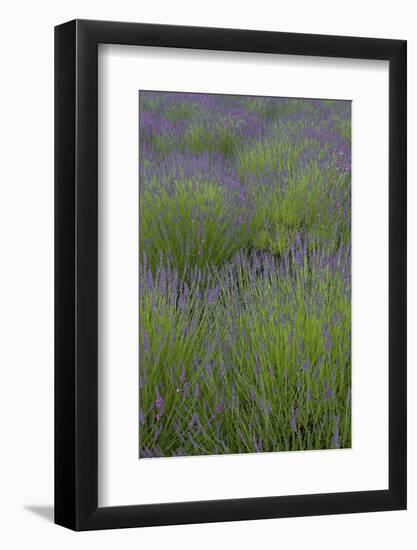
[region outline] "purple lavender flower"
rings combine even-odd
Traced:
[[[307,359],[306,359],[302,361],[302,371],[305,372],[310,369],[311,365],[310,361]]]
[[[297,424],[298,412],[298,408],[295,408],[294,410],[294,405],[293,403],[291,410],[291,412],[289,424],[292,431],[292,432],[296,432],[297,430]]]
[[[145,329],[143,332],[143,347],[144,353],[149,353],[150,349],[150,342],[148,333]]]
[[[164,402],[164,401],[161,395],[158,390],[156,390],[156,394],[155,405],[158,410],[161,410],[163,406]]]
[[[339,449],[341,445],[340,438],[339,427],[340,421],[340,417],[341,416],[337,415],[334,418],[334,430],[332,438],[332,446],[335,448]]]
[[[219,286],[217,286],[212,289],[209,290],[207,300],[208,304],[213,304],[216,300],[220,292],[220,290]]]

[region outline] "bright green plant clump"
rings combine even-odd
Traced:
[[[146,253],[148,263],[155,269],[161,261],[168,261],[182,274],[189,268],[196,267],[207,269],[220,266],[234,255],[236,251],[247,245],[250,226],[249,221],[242,218],[234,209],[235,205],[219,185],[203,181],[195,183],[188,181],[177,181],[169,191],[158,187],[158,182],[154,181],[141,195],[140,204],[140,249]]]

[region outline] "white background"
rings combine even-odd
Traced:
[[[107,45],[99,48],[100,168],[99,249],[99,504],[104,506],[329,492],[387,489],[388,485],[388,128],[388,63],[381,61],[348,60],[222,52],[208,52]],[[352,142],[353,146],[352,213],[352,302],[353,434],[352,449],[309,452],[247,454],[236,456],[169,458],[138,461],[138,398],[137,394],[138,328],[138,211],[138,89],[173,90],[296,96],[352,100]],[[374,213],[369,225],[369,210]]]
[[[1,327],[0,362],[2,373],[0,389],[1,448],[0,459],[0,542],[4,548],[101,548],[198,548],[228,547],[245,548],[278,546],[295,548],[348,549],[370,545],[384,550],[396,546],[408,549],[416,546],[417,496],[417,436],[416,366],[417,298],[417,227],[415,182],[417,174],[417,103],[417,43],[414,2],[357,1],[336,5],[333,0],[285,2],[212,0],[207,4],[177,0],[149,2],[90,0],[21,2],[17,1],[3,9],[1,34],[2,70],[0,113],[1,150],[0,183],[2,194],[0,202],[1,267],[0,304]],[[53,457],[53,148],[53,26],[74,17],[289,31],[402,38],[408,39],[409,149],[409,382],[409,511],[401,512],[261,521],[225,524],[169,527],[75,534],[53,525],[44,518],[51,516]]]

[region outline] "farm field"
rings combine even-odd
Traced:
[[[351,102],[340,101],[140,91],[139,220],[140,277],[139,284],[139,457],[143,458],[349,448],[351,444]]]

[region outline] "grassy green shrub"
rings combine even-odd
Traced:
[[[209,127],[202,125],[191,125],[184,134],[183,147],[184,149],[194,153],[199,153],[205,151],[217,151],[222,153],[227,156],[231,155],[240,143],[240,139],[236,132],[231,128],[227,126],[214,125]]]
[[[174,122],[178,120],[189,119],[192,117],[198,117],[202,112],[198,105],[194,103],[190,102],[180,102],[168,105],[164,113],[165,116],[169,121]]]
[[[259,175],[272,170],[277,171],[279,170],[286,171],[290,174],[294,174],[294,172],[299,170],[298,163],[299,156],[303,148],[303,144],[293,144],[287,139],[278,138],[276,139],[269,139],[257,142],[249,146],[242,148],[237,151],[237,163],[240,176],[244,178],[250,175]]]
[[[350,297],[345,288],[342,273],[325,266],[301,264],[289,256],[284,269],[270,256],[254,258],[250,261],[243,255],[217,274],[212,275],[211,284],[216,290],[215,299],[210,299],[211,290],[197,292],[197,286],[191,283],[181,307],[173,308],[169,293],[154,289],[147,292],[141,302],[141,320],[146,336],[146,343],[141,339],[143,379],[141,383],[140,401],[143,430],[141,434],[143,448],[156,449],[163,457],[175,454],[217,454],[347,447],[351,446],[350,391]],[[164,406],[157,407],[159,394]]]
[[[156,181],[147,185],[140,197],[140,251],[145,253],[150,266],[154,269],[158,266],[161,260],[168,260],[182,275],[186,268],[198,267],[203,268],[219,267],[242,247],[247,246],[251,221],[242,219],[239,210],[235,211],[236,205],[219,185],[200,180],[196,182],[186,181],[176,181],[169,191]]]
[[[252,247],[264,250],[269,250],[274,253],[281,253],[287,250],[298,234],[303,233],[309,235],[311,242],[319,238],[331,242],[337,233],[336,247],[342,242],[347,242],[350,237],[350,219],[344,217],[345,207],[348,200],[349,182],[348,178],[329,171],[326,175],[322,170],[317,178],[318,171],[311,165],[309,169],[290,179],[285,187],[252,185],[252,199],[256,207],[252,227]],[[331,195],[328,188],[332,190]]]

